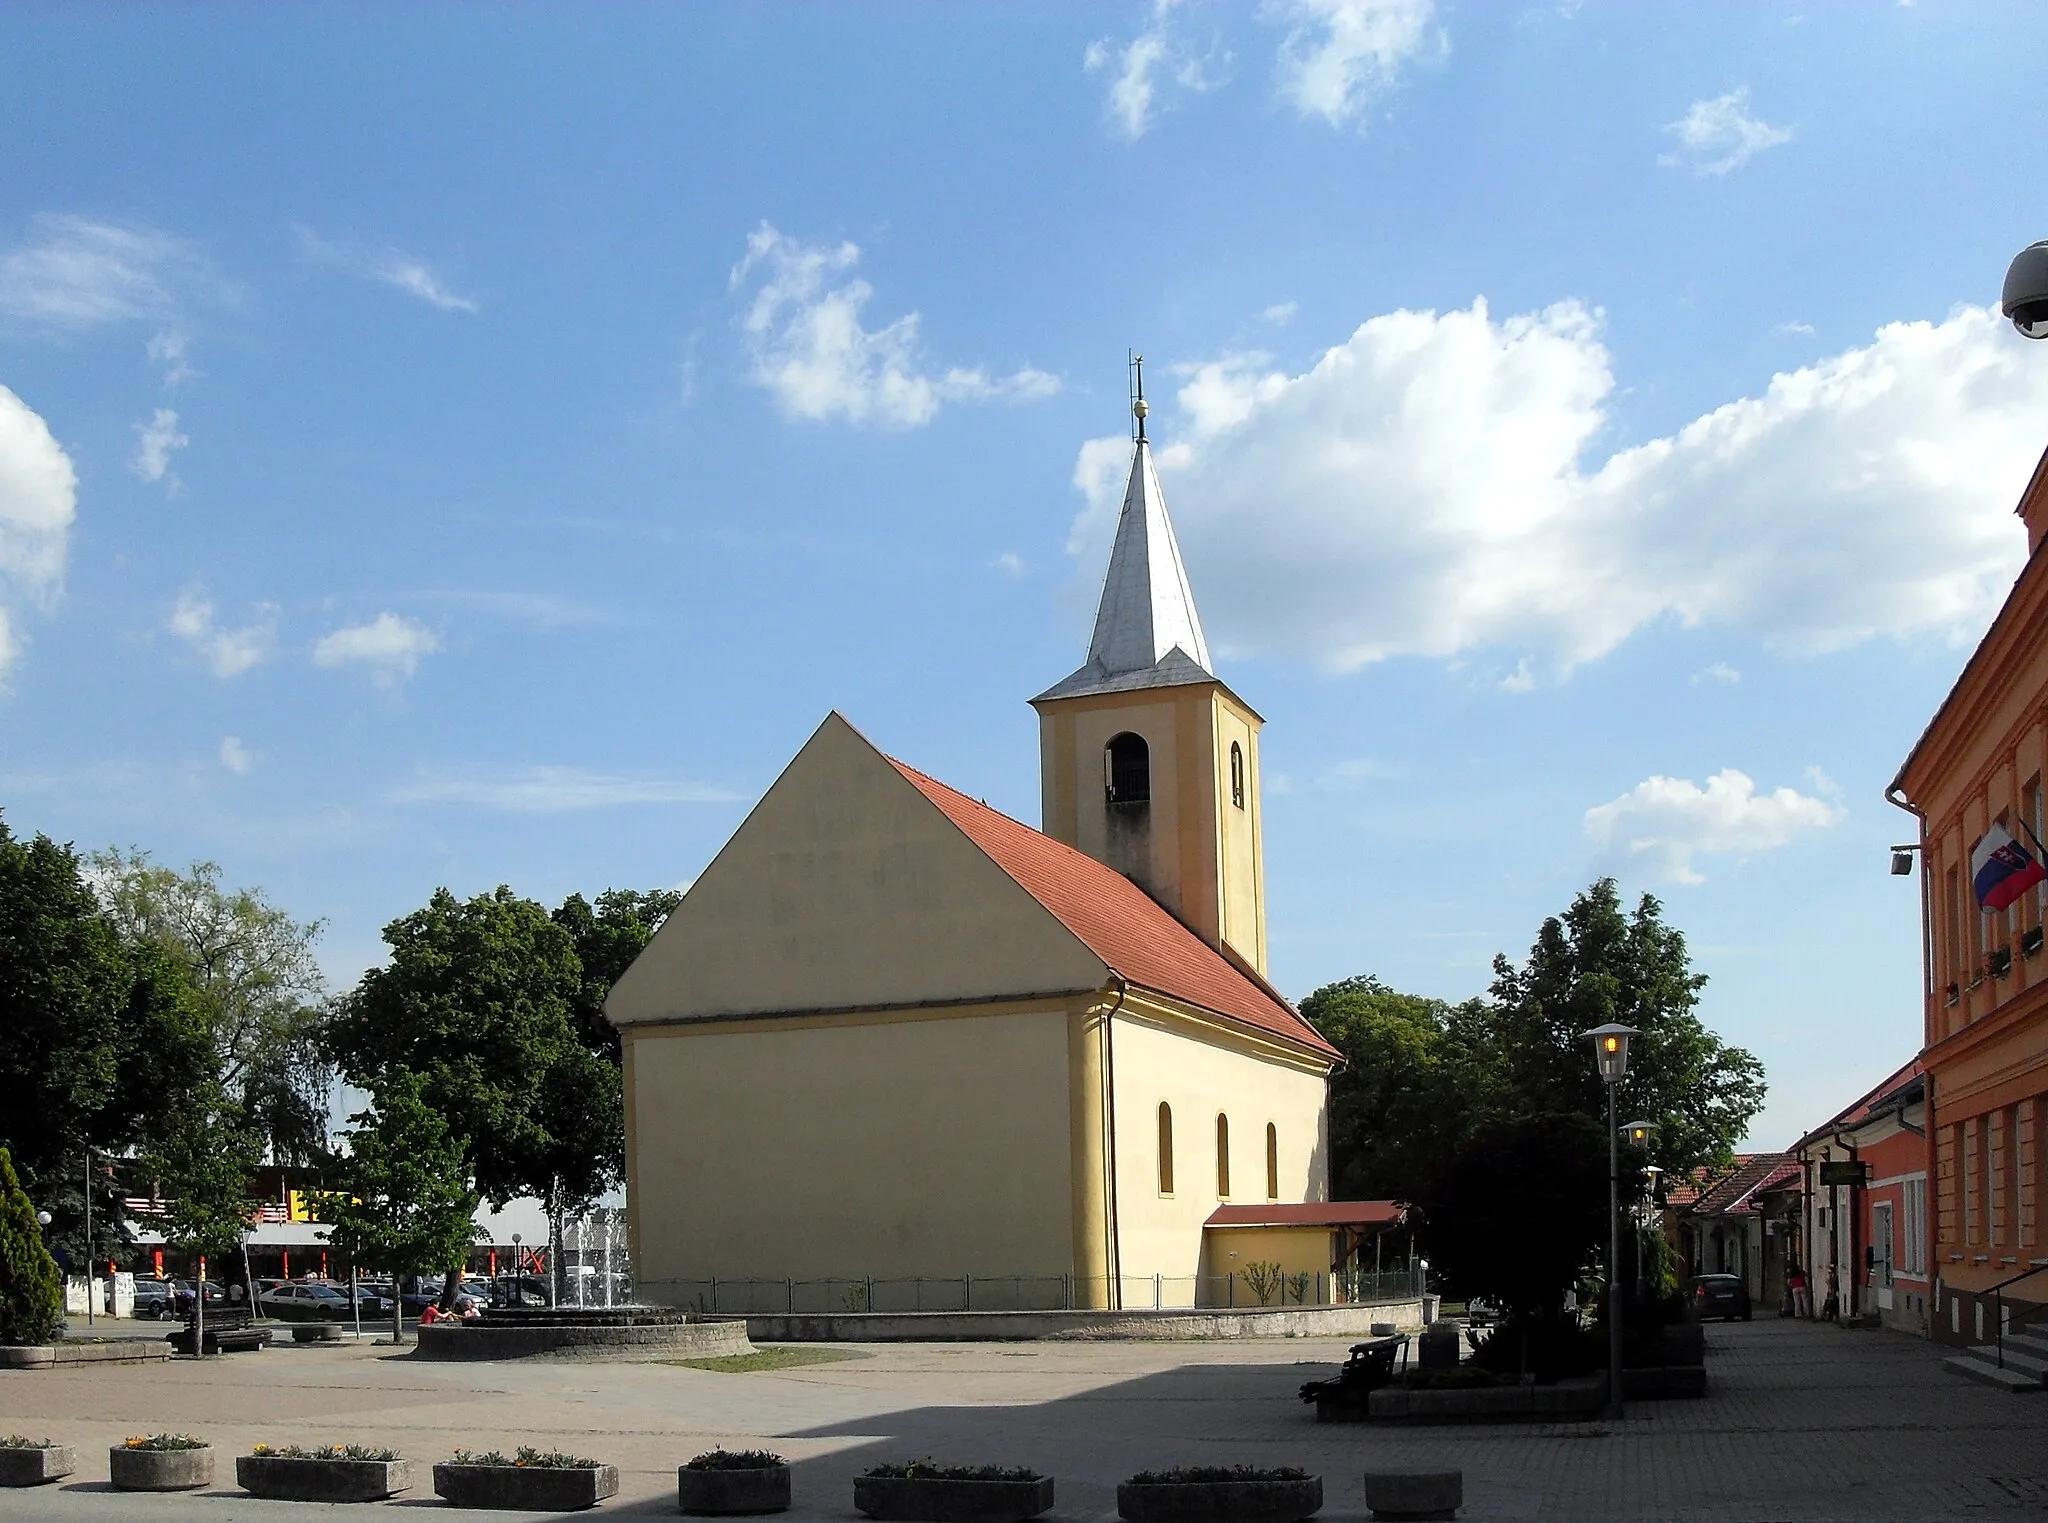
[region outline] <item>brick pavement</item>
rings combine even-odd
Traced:
[[[769,1445],[797,1460],[795,1520],[850,1518],[850,1477],[877,1459],[930,1454],[942,1459],[1032,1464],[1059,1476],[1057,1519],[1091,1523],[1114,1516],[1114,1482],[1138,1467],[1194,1462],[1297,1463],[1325,1475],[1328,1519],[1363,1516],[1361,1473],[1368,1463],[1457,1464],[1467,1472],[1467,1519],[1610,1523],[1924,1523],[1945,1518],[2048,1518],[2048,1396],[2012,1397],[1943,1372],[1935,1347],[1894,1335],[1768,1320],[1709,1328],[1711,1396],[1704,1401],[1638,1404],[1623,1424],[1398,1429],[1315,1425],[1292,1391],[1341,1357],[1342,1343],[936,1345],[871,1348],[851,1362],[739,1377],[672,1367],[545,1363],[423,1365],[376,1348],[277,1348],[260,1355],[123,1370],[0,1373],[0,1429],[25,1428],[80,1445],[86,1464],[77,1482],[53,1492],[0,1494],[0,1518],[127,1519],[143,1504],[104,1493],[105,1446],[127,1433],[172,1428],[205,1434],[228,1456],[258,1441],[390,1443],[425,1461],[455,1448],[532,1442],[575,1449],[622,1465],[622,1494],[604,1512],[673,1514],[673,1466],[712,1443]],[[150,1518],[304,1518],[304,1506],[252,1503],[225,1492],[146,1503]]]

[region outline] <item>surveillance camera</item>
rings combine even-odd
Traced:
[[[2031,244],[2016,256],[2009,267],[2002,293],[2001,310],[2021,334],[2031,339],[2048,339],[2048,240]]]

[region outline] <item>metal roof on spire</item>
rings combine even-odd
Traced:
[[[1145,434],[1146,405],[1140,368],[1133,413],[1136,420],[1133,460],[1086,664],[1040,697],[1046,699],[1215,680],[1196,607]]]

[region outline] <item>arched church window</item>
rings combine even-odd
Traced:
[[[1240,809],[1245,808],[1245,785],[1243,752],[1239,743],[1233,741],[1230,748],[1230,777],[1231,799],[1233,805]]]
[[[1219,1199],[1228,1199],[1231,1193],[1230,1181],[1229,1128],[1227,1115],[1219,1113],[1216,1119],[1216,1160],[1217,1192]]]
[[[1274,1123],[1269,1122],[1266,1128],[1265,1140],[1266,1148],[1266,1198],[1276,1201],[1279,1197],[1279,1174],[1277,1128]]]
[[[1174,1195],[1173,1123],[1170,1105],[1163,1101],[1159,1104],[1157,1121],[1159,1194],[1164,1198]]]
[[[1148,804],[1150,797],[1149,747],[1142,737],[1130,732],[1123,732],[1112,738],[1105,747],[1105,777],[1107,801],[1112,805]]]

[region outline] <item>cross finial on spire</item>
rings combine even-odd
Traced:
[[[1143,355],[1132,355],[1132,367],[1135,377],[1135,394],[1132,409],[1136,424],[1136,440],[1140,443],[1146,442],[1146,418],[1150,409],[1144,397],[1142,368],[1143,364]]]

